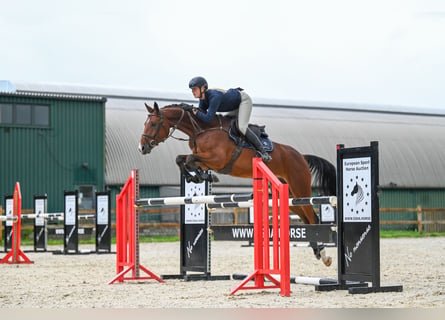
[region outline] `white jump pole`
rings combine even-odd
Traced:
[[[169,205],[174,205],[197,204],[225,203],[228,202],[244,202],[253,199],[253,194],[242,194],[220,195],[197,196],[193,197],[177,197],[155,198],[147,198],[137,199],[134,203],[138,206],[146,206]]]
[[[329,204],[333,206],[337,206],[337,196],[324,196],[322,197],[295,198],[289,199],[289,206],[317,205],[320,204]],[[247,200],[249,201],[234,202],[212,203],[207,204],[208,208],[212,209],[219,208],[248,208],[253,207],[253,200]],[[272,207],[272,200],[269,200],[269,207]]]

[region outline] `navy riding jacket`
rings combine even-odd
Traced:
[[[208,123],[212,121],[217,111],[218,112],[227,112],[232,111],[238,109],[241,102],[241,97],[240,93],[238,89],[228,89],[226,92],[215,89],[209,89],[205,91],[205,99],[199,100],[199,107],[198,111],[196,115],[198,119]]]

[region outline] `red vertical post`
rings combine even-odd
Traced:
[[[232,290],[231,295],[239,290],[254,289],[281,288],[281,296],[290,296],[290,270],[289,247],[289,193],[287,184],[283,184],[259,158],[253,158],[253,165],[254,220],[254,263],[255,271],[248,276],[236,287]],[[271,188],[272,200],[272,216],[273,266],[271,270],[270,255],[269,188]],[[248,282],[254,278],[255,284],[249,287]],[[269,285],[265,285],[265,277],[273,284]],[[279,280],[272,275],[280,275]]]
[[[119,274],[121,270],[120,267],[120,263],[122,260],[122,256],[121,258],[122,252],[122,248],[121,243],[122,245],[121,234],[121,227],[122,223],[121,219],[121,215],[119,214],[120,210],[120,194],[116,194],[116,210],[115,217],[116,223],[115,221],[116,241],[116,262],[117,260],[116,267],[116,273]]]
[[[281,204],[279,210],[280,210],[279,214],[280,218],[279,220],[280,238],[279,244],[280,250],[280,268],[281,290],[281,294],[284,296],[290,296],[291,291],[290,288],[290,252],[289,245],[290,241],[289,232],[289,192],[288,185],[282,184],[279,187],[280,200]],[[284,202],[287,205],[283,205]]]
[[[116,253],[117,265],[116,263],[117,270],[117,274],[121,273],[128,265],[129,260],[127,254],[127,216],[126,205],[127,199],[126,188],[124,187],[121,193],[116,196]],[[123,278],[119,278],[118,281],[123,282]]]
[[[154,279],[160,282],[164,282],[162,279],[141,265],[139,259],[139,233],[135,228],[139,228],[137,212],[135,208],[135,202],[139,187],[136,170],[132,170],[131,174],[120,193],[116,197],[116,245],[117,275],[108,283],[123,282],[126,280],[143,280]],[[140,276],[140,270],[142,270],[149,276]],[[131,271],[131,276],[126,277],[125,275]]]
[[[263,215],[263,193],[265,190],[266,196],[268,193],[268,189],[264,190],[263,186],[262,175],[260,171],[256,170],[256,166],[253,166],[253,187],[255,196],[254,197],[254,262],[255,270],[263,270],[265,266],[264,265],[264,255],[262,242],[264,237],[262,235],[264,226]],[[264,286],[264,277],[255,277],[255,286],[262,287]]]
[[[15,264],[29,264],[33,263],[24,253],[20,248],[21,242],[21,208],[22,198],[21,193],[20,186],[19,182],[16,182],[13,198],[13,217],[12,242],[11,249],[0,261],[0,263]]]
[[[262,198],[262,210],[260,210],[261,218],[262,221],[260,233],[260,242],[257,244],[262,252],[262,268],[257,270],[262,270],[262,271],[270,269],[270,249],[269,242],[270,244],[269,229],[269,218],[268,214],[269,210],[268,204],[264,201],[269,199],[269,187],[268,183],[260,169],[258,171],[258,175],[261,179],[262,186],[261,187],[261,192],[258,196]],[[259,278],[264,279],[263,274]]]
[[[271,191],[272,195],[272,219],[273,241],[273,269],[275,270],[279,270],[280,262],[280,256],[279,252],[280,246],[279,221],[279,214],[278,210],[279,206],[279,198],[278,189],[277,191],[274,187]]]
[[[131,175],[131,183],[128,187],[128,194],[126,206],[126,212],[128,212],[130,218],[129,219],[128,233],[129,237],[129,249],[130,261],[134,268],[132,268],[132,277],[135,278],[139,276],[136,271],[139,267],[136,262],[135,253],[136,240],[135,235],[135,197],[136,179],[136,175],[135,170],[132,170]]]

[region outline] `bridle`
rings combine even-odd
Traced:
[[[166,129],[163,127],[164,121],[164,117],[163,113],[159,110],[159,114],[149,114],[148,117],[157,116],[161,119],[160,120],[158,124],[154,135],[150,135],[143,133],[140,135],[143,137],[149,139],[149,141],[146,145],[150,147],[150,151],[152,149],[160,143],[164,142],[166,140],[171,137],[178,140],[184,141],[188,141],[188,139],[178,138],[173,136],[174,131],[176,130],[183,119],[186,112],[182,109],[181,117],[175,125],[169,129],[170,131],[166,137],[160,141],[158,141],[158,138],[162,128]]]

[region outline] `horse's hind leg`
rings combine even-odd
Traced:
[[[312,206],[304,206],[300,207],[291,207],[295,213],[297,213],[305,224],[319,224],[319,220],[318,217],[313,210]],[[315,257],[319,260],[320,258],[326,266],[330,266],[332,262],[332,258],[326,255],[325,245],[321,242],[310,242],[309,244],[313,250]],[[308,217],[311,217],[310,221]]]
[[[321,242],[310,242],[310,246],[312,247],[314,254],[315,255],[317,259],[321,259],[326,266],[330,266],[332,262],[332,258],[331,257],[326,255],[325,245]]]
[[[283,175],[284,180],[288,183],[292,197],[298,198],[311,196],[311,174],[306,161],[301,156],[295,156],[295,160],[287,169],[288,173]],[[309,205],[310,206],[296,206],[290,207],[290,210],[297,214],[305,224],[318,224],[319,220],[313,209],[313,207]],[[317,259],[321,259],[326,266],[332,265],[332,258],[326,255],[325,246],[320,242],[309,242]]]
[[[314,254],[317,259],[321,259],[323,263],[327,266],[330,266],[332,262],[332,258],[330,256],[326,256],[326,254],[325,245],[321,242],[310,242],[310,246],[312,247]],[[315,218],[315,224],[320,224],[320,222],[318,216],[313,211],[313,207],[309,207],[310,209],[313,213],[313,217]]]

